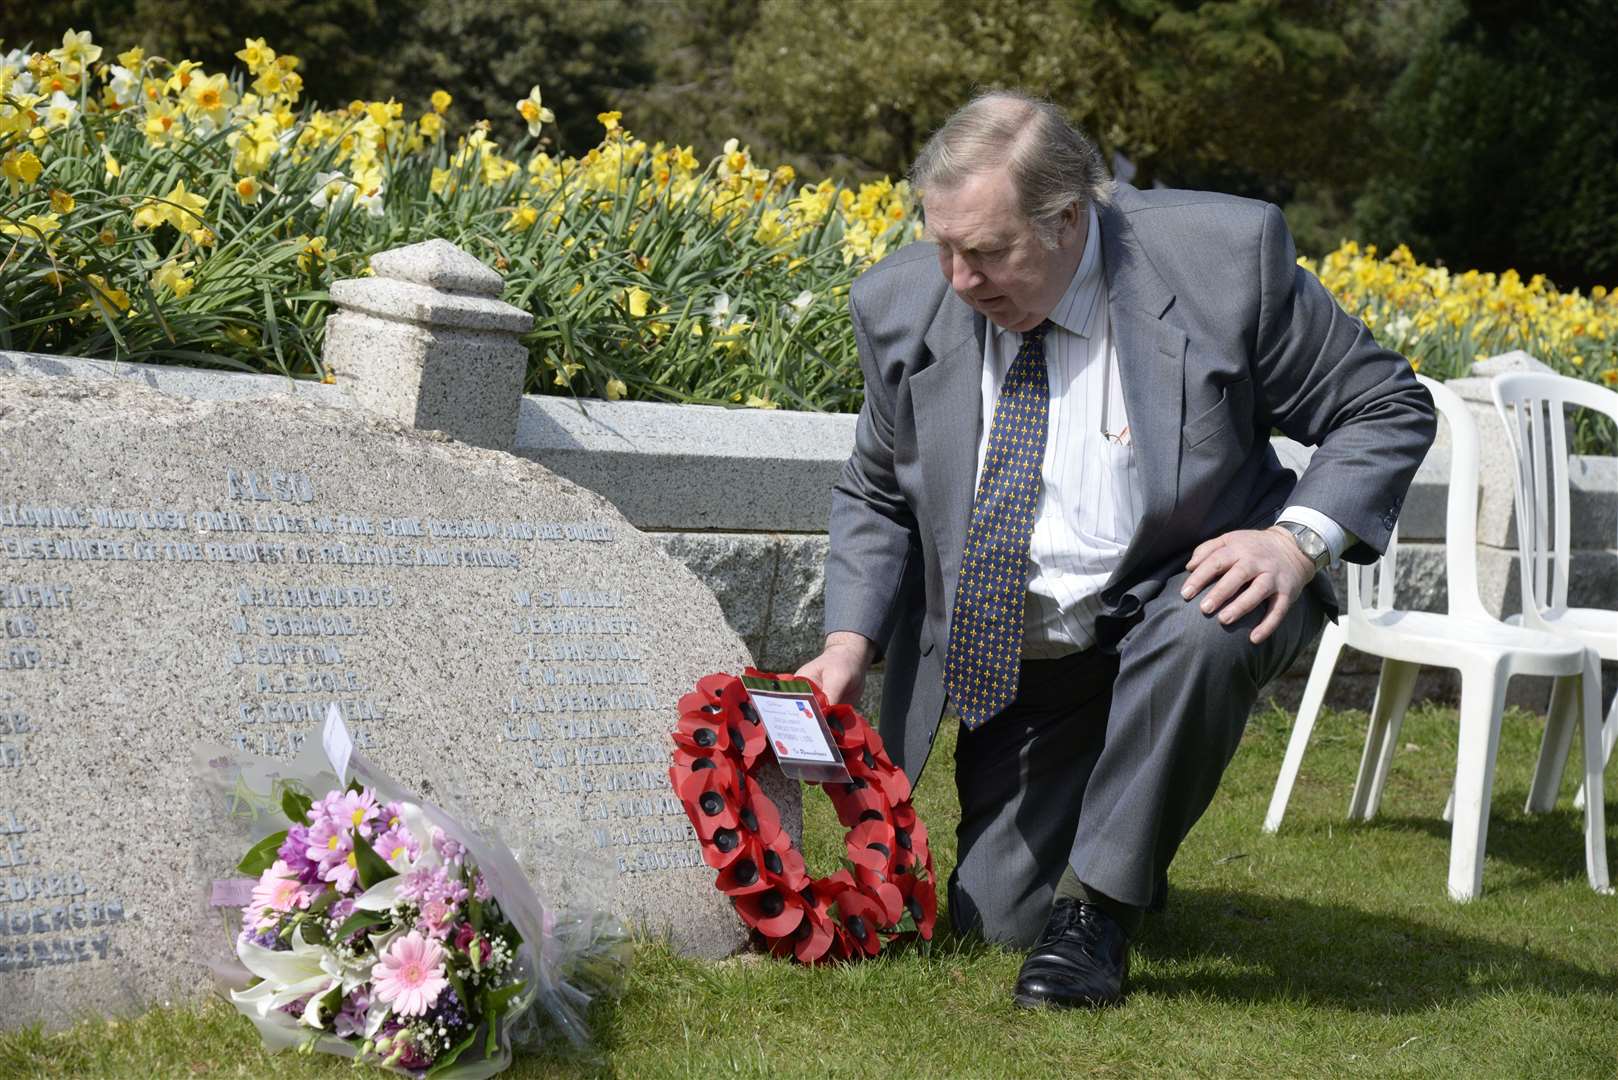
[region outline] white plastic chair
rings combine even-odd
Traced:
[[[1590,383],[1545,372],[1524,372],[1497,376],[1490,389],[1516,460],[1514,483],[1523,612],[1519,621],[1528,628],[1560,634],[1579,642],[1606,660],[1618,662],[1618,610],[1568,607],[1568,593],[1571,538],[1568,457],[1564,410],[1569,406],[1595,410],[1618,424],[1618,395]],[[1568,729],[1558,729],[1559,742],[1551,745],[1549,727],[1529,798],[1529,810],[1551,810],[1569,754]],[[1616,698],[1604,724],[1602,761],[1609,760],[1618,737],[1618,702]],[[1552,695],[1551,711],[1569,706]],[[1582,807],[1585,790],[1581,788],[1575,804]]]
[[[1381,560],[1371,566],[1349,565],[1346,614],[1325,627],[1264,824],[1267,833],[1279,828],[1304,752],[1337,660],[1344,645],[1384,658],[1364,751],[1348,812],[1350,820],[1369,820],[1377,813],[1403,716],[1422,664],[1458,669],[1461,678],[1460,729],[1454,790],[1448,891],[1452,900],[1470,900],[1480,894],[1490,800],[1507,682],[1514,675],[1555,676],[1562,708],[1550,717],[1545,746],[1566,745],[1574,723],[1583,720],[1587,783],[1598,796],[1585,804],[1586,869],[1592,889],[1610,893],[1605,843],[1599,747],[1599,665],[1593,653],[1564,636],[1504,624],[1489,615],[1480,602],[1476,581],[1477,431],[1467,408],[1451,390],[1422,377],[1451,433],[1451,461],[1446,516],[1447,615],[1393,608],[1397,544],[1396,529]]]

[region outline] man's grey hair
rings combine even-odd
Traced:
[[[981,93],[959,109],[928,139],[909,173],[912,184],[924,197],[927,189],[950,190],[970,177],[1004,167],[1008,170],[1018,194],[1019,206],[1043,245],[1055,247],[1062,213],[1076,201],[1081,209],[1109,200],[1113,186],[1096,145],[1072,125],[1057,105],[1015,90],[994,90]]]

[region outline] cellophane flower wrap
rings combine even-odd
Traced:
[[[288,763],[213,747],[202,754],[205,784],[224,813],[223,835],[251,841],[234,870],[245,877],[214,881],[212,903],[225,913],[234,959],[214,966],[232,1004],[253,1022],[271,1051],[293,1048],[348,1056],[410,1076],[464,1079],[492,1076],[510,1065],[514,1051],[560,1037],[575,1047],[589,1046],[586,1012],[591,999],[620,990],[630,951],[624,925],[602,909],[549,910],[505,842],[394,783],[357,752],[348,758],[345,779],[318,749],[306,749]]]

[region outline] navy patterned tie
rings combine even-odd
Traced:
[[[966,538],[951,625],[943,683],[966,729],[973,730],[1013,702],[1018,688],[1029,546],[1038,502],[1047,431],[1049,392],[1043,340],[1051,324],[1048,320],[1023,334],[1022,344],[1003,381],[995,407],[986,454]]]

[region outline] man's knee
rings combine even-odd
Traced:
[[[958,871],[950,876],[948,887],[949,912],[952,925],[958,934],[976,933],[991,942],[1013,948],[1028,949],[1036,940],[1049,917],[1053,891],[1049,887],[1015,896],[1003,888],[1004,882],[989,882],[970,885]]]

